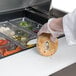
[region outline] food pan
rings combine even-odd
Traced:
[[[0,33],[0,58],[5,57],[9,55],[13,54],[20,51],[24,49],[24,48],[14,41],[4,34],[2,33]]]
[[[37,33],[41,27],[42,25],[41,24],[34,21],[28,18],[24,17],[23,18],[19,18],[11,20],[9,22],[15,25],[24,29],[27,29],[29,31],[33,31],[31,32]]]
[[[19,28],[19,27],[12,24],[7,21],[5,22],[1,22],[0,25],[0,32],[6,35],[7,36],[20,44],[25,47],[28,48],[27,46],[27,42],[31,39],[35,38],[36,36],[32,33],[26,30]]]

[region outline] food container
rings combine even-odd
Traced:
[[[8,37],[5,35],[1,33],[0,34],[0,58],[7,56],[20,51],[24,48],[22,47],[18,44],[16,43]]]
[[[17,42],[26,47],[27,42],[31,39],[35,37],[35,35],[34,34],[29,32],[29,31],[19,28],[19,27],[12,24],[7,21],[5,22],[0,23],[0,32],[6,35],[10,38]]]
[[[19,18],[11,20],[9,22],[15,25],[24,29],[28,29],[26,30],[36,33],[38,32],[42,25],[42,24],[39,23],[28,18],[24,17],[23,18]]]

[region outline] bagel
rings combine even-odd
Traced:
[[[37,41],[37,45],[36,45],[39,53],[44,56],[50,56],[54,54],[57,50],[58,46],[58,41],[57,37],[54,43],[50,38],[50,34],[43,33],[43,35],[42,33],[39,37],[38,35]]]

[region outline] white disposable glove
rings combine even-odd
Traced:
[[[63,25],[62,24],[63,18],[50,18],[47,23],[45,23],[39,31],[38,34],[38,36],[42,34],[43,33],[49,33],[50,35],[51,41],[52,39],[53,43],[56,38],[57,37],[58,37],[63,34]]]

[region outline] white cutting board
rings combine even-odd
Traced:
[[[76,10],[76,0],[52,0],[52,7],[59,9],[66,12],[72,12],[75,8]]]
[[[48,76],[48,75],[56,72],[76,62],[76,46],[68,46],[66,43],[66,42],[65,38],[61,38],[59,41],[59,46],[58,50],[53,56],[47,57],[42,56],[39,54],[38,53],[36,48],[33,48],[26,51],[24,51],[20,53],[10,56],[0,60],[0,76]]]

